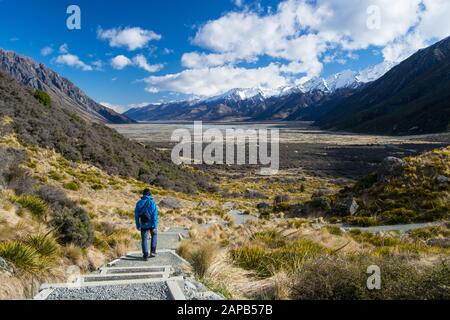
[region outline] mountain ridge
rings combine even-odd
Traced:
[[[96,122],[105,123],[123,124],[136,122],[127,117],[118,113],[111,109],[101,105],[89,97],[79,88],[69,80],[63,77],[43,64],[39,63],[28,57],[0,48],[0,71],[5,73],[25,85],[34,89],[42,90],[48,93],[54,101],[58,101],[62,107],[72,111],[76,111],[84,119]]]

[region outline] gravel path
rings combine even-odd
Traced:
[[[75,288],[58,288],[53,291],[48,298],[48,300],[172,300],[166,282],[155,282],[157,283],[136,284],[113,286],[104,286]]]
[[[169,249],[173,250],[177,249],[180,241],[179,234],[177,233],[161,233],[159,234],[158,235],[158,249]]]
[[[169,266],[178,267],[182,265],[183,261],[178,257],[174,254],[170,252],[161,252],[154,258],[149,258],[148,261],[144,261],[141,254],[130,254],[115,263],[114,263],[113,267],[134,267],[157,266]]]

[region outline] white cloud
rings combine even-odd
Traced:
[[[119,55],[111,59],[111,65],[114,69],[119,70],[121,70],[128,66],[133,64],[133,63],[130,59],[123,55]]]
[[[128,66],[135,66],[140,68],[148,72],[152,73],[160,71],[164,66],[161,64],[152,65],[148,63],[148,62],[144,55],[140,54],[133,57],[135,58],[130,59],[127,57],[123,55],[119,55],[111,59],[111,65],[114,69],[119,70],[121,70]]]
[[[97,61],[93,61],[92,64],[95,68],[95,70],[100,71],[102,71],[104,66],[104,65],[103,61],[99,60],[95,60]]]
[[[238,7],[242,7],[244,4],[244,0],[233,0],[235,5]]]
[[[137,66],[151,73],[160,71],[163,67],[163,65],[159,64],[154,65],[150,65],[147,61],[147,60],[142,54],[135,56],[133,59],[133,63]]]
[[[59,53],[61,54],[65,54],[69,52],[69,49],[67,44],[66,43],[62,44],[59,48]]]
[[[146,47],[149,42],[153,40],[160,40],[162,36],[152,31],[143,29],[138,27],[128,27],[126,28],[116,28],[105,30],[99,28],[97,32],[98,39],[109,41],[109,45],[112,47],[124,47],[131,51],[132,51]]]
[[[75,55],[66,53],[68,54],[59,55],[55,60],[55,62],[62,65],[65,65],[83,70],[84,71],[91,71],[94,69],[93,68],[82,61],[81,61],[79,57]]]
[[[186,70],[176,74],[170,74],[163,76],[152,76],[145,79],[145,81],[149,86],[145,89],[149,92],[154,93],[161,91],[172,91],[187,94],[206,96],[212,96],[229,90],[235,88],[248,88],[252,87],[271,88],[275,88],[286,85],[286,79],[280,75],[279,65],[271,64],[266,67],[249,69],[226,66],[212,68],[192,69]]]
[[[43,48],[42,48],[40,52],[42,56],[46,57],[47,56],[51,55],[53,52],[54,51],[52,47],[48,46],[47,46]]]
[[[217,19],[208,21],[199,28],[191,42],[200,48],[194,52],[184,53],[181,60],[183,67],[188,68],[180,73],[147,78],[149,92],[166,91],[177,91],[188,94],[213,95],[235,87],[245,87],[262,85],[273,88],[281,84],[298,82],[321,74],[324,63],[336,63],[345,64],[348,59],[359,59],[358,51],[374,47],[377,51],[381,51],[386,62],[399,62],[418,50],[450,34],[450,2],[446,0],[314,0],[284,0],[274,9],[263,10],[246,7],[240,11],[229,12]],[[277,61],[265,67],[255,68],[239,67],[244,62],[256,63],[262,58]],[[265,70],[273,80],[264,81],[265,75],[256,70]],[[242,1],[234,1],[237,6],[243,5]]]

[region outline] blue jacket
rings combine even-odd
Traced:
[[[158,229],[158,211],[156,203],[152,196],[143,196],[140,201],[137,202],[135,210],[135,222],[138,229]],[[144,224],[141,223],[141,213],[143,213],[144,208],[149,200],[149,203],[146,208],[147,214],[150,218],[150,220]]]

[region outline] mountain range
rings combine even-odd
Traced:
[[[101,105],[86,95],[83,91],[68,80],[44,65],[36,62],[30,58],[22,56],[11,51],[6,51],[0,48],[0,71],[10,76],[21,83],[31,88],[45,91],[51,96],[52,100],[56,102],[62,107],[68,110],[77,112],[79,116],[85,119],[103,123],[113,123],[117,124],[134,123],[135,121],[130,119],[126,116],[118,113],[113,110]]]
[[[399,64],[383,63],[360,72],[345,71],[328,78],[315,78],[301,85],[279,89],[275,92],[268,92],[259,88],[235,89],[216,97],[206,99],[157,104],[153,104],[140,108],[133,108],[123,114],[137,121],[179,120],[228,121],[232,120],[245,121],[315,121],[317,125],[324,129],[349,131],[378,134],[405,135],[443,132],[449,130],[450,112],[450,37],[429,47],[421,50]]]
[[[372,68],[359,72],[347,70],[327,78],[314,78],[300,85],[280,88],[276,90],[269,90],[261,88],[245,88],[233,89],[223,94],[208,98],[158,104],[152,104],[143,107],[130,109],[123,114],[137,121],[178,120],[201,120],[214,121],[237,120],[285,120],[292,119],[294,114],[299,118],[309,118],[313,117],[307,109],[326,102],[331,97],[338,99],[348,94],[350,90],[355,90],[362,87],[366,83],[378,79],[394,65],[390,63],[382,63]]]

